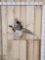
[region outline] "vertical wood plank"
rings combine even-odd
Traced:
[[[2,18],[1,9],[1,5],[0,7],[0,60],[2,59]]]
[[[26,39],[26,34],[24,32],[23,34],[20,41],[20,60],[26,60],[27,56],[26,56],[27,54],[26,49],[27,51],[26,46],[26,40],[23,39]],[[20,19],[24,28],[25,28],[25,27],[26,19],[25,21],[26,17],[26,6],[20,6]],[[21,0],[21,2],[25,2],[27,0]]]
[[[6,56],[2,58],[6,60],[7,60],[7,10],[6,12],[7,8],[6,10],[7,7],[5,6],[1,6],[2,16],[2,38],[3,42],[2,40],[3,45],[2,49],[3,47],[3,56]]]
[[[33,19],[35,19],[34,23],[35,23],[34,27],[34,31],[38,38],[37,40],[36,38],[37,41],[34,40],[34,60],[40,60],[39,51],[40,53],[39,48],[40,50],[40,46],[41,34],[41,25],[42,17],[41,19],[42,15],[41,17],[42,13],[41,14],[42,10],[41,6],[35,6],[35,18]],[[37,9],[38,9],[38,10],[37,11]],[[38,42],[38,40],[39,40],[39,41]],[[36,50],[36,51],[35,52],[35,50]]]
[[[9,25],[12,25],[13,27],[14,21],[14,6],[7,6],[8,17],[7,15],[8,18],[8,60],[11,60],[11,56],[12,50],[11,52],[12,45],[12,41],[14,37],[13,36],[13,32],[11,28],[10,29]]]
[[[25,25],[26,21],[25,18],[26,20],[26,6],[21,6],[20,9],[20,19],[23,26],[25,29],[25,27],[26,23]],[[26,34],[24,32],[23,35],[22,34],[21,39],[26,39]]]
[[[12,60],[16,60],[20,59],[19,54],[20,53],[19,48],[19,40],[16,40],[11,43],[13,43],[12,46]]]
[[[26,28],[33,32],[34,34],[34,6],[26,6]],[[33,39],[33,35],[31,35],[27,34],[26,38],[29,39]]]
[[[34,40],[34,60],[40,60],[40,40],[36,40],[38,41]]]
[[[6,60],[7,60],[7,10],[6,12],[7,8],[6,6],[2,6],[1,8],[2,12],[2,38],[3,42],[2,40],[3,48],[2,46],[3,52],[2,51],[3,56],[3,59]],[[1,2],[6,2],[8,0],[1,0]]]
[[[20,50],[19,52],[20,48],[20,41],[19,40],[15,40],[14,42],[13,40],[12,51],[12,58],[13,60],[17,60],[21,58],[19,56]],[[14,6],[14,18],[16,18],[20,20],[20,6]]]
[[[14,21],[14,6],[10,6],[6,7],[9,9],[7,9],[8,13],[8,40],[13,40],[13,32],[11,28],[10,29],[9,25],[12,25],[13,27]]]
[[[15,47],[17,51],[16,51],[14,52],[15,56],[14,57],[16,56],[17,59],[20,59],[19,55],[20,53],[19,49],[20,51],[20,40],[16,40],[18,41],[14,41],[15,46]],[[20,6],[15,6],[15,14],[14,12],[15,19],[16,17],[19,21],[20,19]],[[18,42],[18,44],[15,44],[16,43]],[[17,53],[17,57],[16,55]],[[16,48],[16,46],[17,46],[17,47]],[[18,49],[19,50],[17,50],[17,49]],[[15,52],[16,52],[16,53],[15,54]]]
[[[41,27],[42,15],[42,10],[41,6],[35,6],[35,19],[34,24],[35,22],[34,31],[37,36],[39,40],[40,38],[41,40]]]
[[[11,54],[12,52],[12,44],[13,40],[12,42],[13,38],[14,38],[12,29],[9,27],[9,25],[13,25],[14,23],[14,6],[7,6],[7,13],[8,17],[7,15],[8,19],[8,23],[7,21],[8,25],[8,42],[7,41],[8,45],[8,50],[7,48],[8,52],[8,60],[11,60],[12,58]],[[7,2],[13,2],[15,0],[7,0]]]
[[[12,56],[11,52],[12,54],[12,43],[13,45],[12,41],[13,43],[13,38],[14,38],[12,29],[9,27],[9,25],[12,25],[13,27],[14,21],[14,6],[7,6],[7,10],[8,14],[7,18],[8,18],[8,50],[7,48],[8,52],[8,60],[11,60],[12,58],[11,54]],[[15,0],[7,0],[7,2],[13,2]]]
[[[34,52],[33,47],[33,41],[32,40],[28,40],[28,48],[27,52],[28,50],[27,55],[28,60],[33,60],[34,55],[33,57]]]
[[[34,6],[26,6],[26,28],[32,31],[33,33],[34,31]],[[26,39],[28,39],[28,60],[33,60],[33,35],[26,34]]]
[[[15,19],[16,17],[19,21],[20,19],[20,6],[15,6]]]
[[[25,27],[26,19],[25,21],[26,17],[26,6],[21,6],[20,9],[20,16],[21,24],[22,22],[24,29]]]
[[[27,45],[27,44],[26,40],[20,40],[20,60],[26,60],[27,56],[26,58],[27,53],[26,55],[27,47],[26,49]]]
[[[20,59],[19,55],[20,51],[19,52],[20,48],[20,40],[16,40],[18,41],[14,41],[14,43],[13,43],[15,47],[15,49],[13,48],[15,50],[14,55],[16,55],[12,57],[18,59],[16,60]],[[14,12],[15,10],[14,14],[14,18],[18,18],[16,19],[20,20],[20,6],[14,6]],[[13,0],[16,2],[20,2],[20,0]],[[18,44],[15,44],[16,43]],[[13,50],[12,51],[13,53]]]
[[[45,60],[45,43],[44,45],[44,60]],[[45,41],[44,40],[44,42],[45,42]]]
[[[20,6],[15,6],[15,18],[16,18],[20,20]],[[15,51],[17,54],[17,59],[20,59],[19,54],[20,54],[19,49],[20,51],[20,40],[18,40],[18,45],[16,44],[17,45],[18,49],[17,52]],[[16,43],[16,41],[14,42]],[[16,46],[15,47],[16,49]]]
[[[1,5],[0,7],[0,57],[1,55],[1,45],[2,41],[1,43],[2,37],[1,38],[2,32],[1,34],[2,31],[2,27],[1,29],[2,25],[1,22],[2,24],[1,17]]]

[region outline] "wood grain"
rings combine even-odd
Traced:
[[[42,25],[41,27],[42,15],[42,10],[41,6],[35,6],[35,13],[34,24],[34,31],[40,41],[41,38],[41,29]]]
[[[20,60],[26,60],[27,56],[27,41],[25,40],[20,40]]]
[[[20,19],[22,24],[25,29],[26,26],[26,6],[20,6]],[[22,41],[24,39],[26,39],[26,34],[24,32],[21,37]]]
[[[26,6],[26,28],[32,32],[34,33],[34,6]],[[26,34],[26,39],[33,39],[33,35],[29,34]]]
[[[2,49],[3,47],[3,55],[7,55],[7,10],[6,12],[7,8],[6,6],[1,6],[2,14],[2,38],[3,42],[2,40],[3,45]]]
[[[9,6],[7,7],[8,9],[7,8],[8,14],[7,18],[8,16],[8,40],[13,40],[13,32],[11,28],[10,29],[9,25],[12,25],[13,27],[14,21],[14,6]]]
[[[28,47],[27,52],[27,59],[29,60],[33,60],[33,56],[34,52],[33,50],[34,48],[33,43],[34,45],[33,40],[28,40],[27,46],[28,44],[27,49]]]
[[[37,40],[34,40],[34,60],[40,60],[40,46],[41,48],[40,41],[39,40],[35,41]]]
[[[19,53],[20,55],[20,40],[14,40],[13,39],[12,44],[11,56],[13,60],[19,60],[20,59],[19,55],[20,57]],[[20,20],[20,6],[14,6],[14,19],[16,19],[16,18]]]

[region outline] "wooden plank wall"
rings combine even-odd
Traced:
[[[27,60],[25,59],[30,60],[40,60],[40,56],[39,58],[40,54],[40,43],[41,39],[40,41],[41,37],[41,15],[42,11],[41,13],[42,9],[41,6],[2,6],[2,30],[3,44],[3,59],[8,60],[19,60],[17,59],[22,60]],[[14,18],[18,18],[23,24],[24,27],[30,30],[36,34],[38,36],[38,40],[37,38],[35,39],[34,40],[34,36],[25,34],[23,34],[21,38],[19,39],[21,40],[13,40],[13,36],[14,38],[13,33],[13,32],[9,27],[10,23],[12,26],[14,23]],[[37,34],[37,32],[38,32],[38,33]]]
[[[3,43],[2,41],[3,45],[3,60],[40,60],[40,45],[41,39],[40,41],[41,37],[41,20],[42,22],[41,18],[42,12],[42,7],[40,6],[1,6],[2,16],[2,37]],[[37,38],[35,39],[34,40],[34,36],[25,34],[23,34],[21,38],[19,39],[21,40],[16,40],[12,39],[14,38],[13,32],[9,27],[10,23],[12,26],[14,23],[14,19],[17,18],[22,22],[22,23],[24,27],[30,30],[36,34],[38,36],[38,40]],[[2,1],[17,1],[15,2],[22,1],[20,2],[25,1],[29,2],[34,1],[35,0],[1,0]],[[39,2],[43,0],[36,0],[35,1],[38,1]]]

